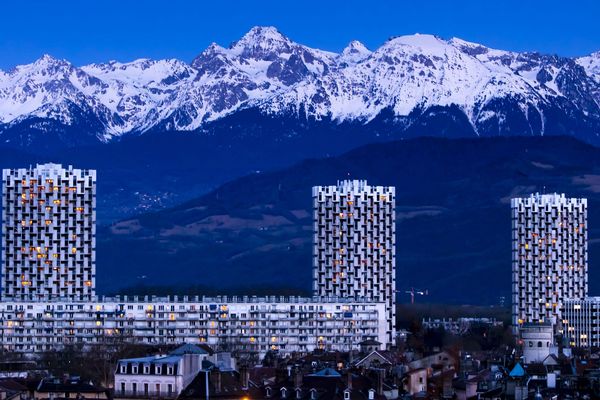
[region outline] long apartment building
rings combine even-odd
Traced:
[[[357,299],[363,298],[385,303],[387,325],[385,331],[387,336],[386,343],[392,343],[395,330],[395,245],[395,188],[388,186],[372,186],[363,180],[345,180],[331,186],[313,186],[314,231],[313,242],[313,291],[315,296],[336,296]]]
[[[180,298],[136,297],[97,298],[90,301],[63,300],[28,302],[0,302],[0,346],[6,350],[20,352],[38,352],[59,348],[68,344],[79,344],[85,346],[109,344],[122,340],[148,344],[206,343],[216,350],[252,353],[262,357],[268,350],[276,350],[281,354],[310,352],[316,349],[344,351],[357,348],[362,340],[378,340],[383,346],[388,345],[386,304],[363,300],[332,298],[274,297],[220,297],[212,298],[184,297]]]
[[[580,198],[568,198],[563,194],[533,194],[528,197],[512,199],[512,310],[513,326],[517,328],[526,323],[542,323],[547,322],[555,324],[561,321],[562,303],[568,299],[585,299],[588,291],[588,251],[587,200]]]
[[[95,295],[96,175],[94,170],[75,169],[70,166],[65,168],[58,164],[39,164],[35,167],[3,170],[2,216],[2,296],[4,300],[25,301],[60,298],[89,299]]]

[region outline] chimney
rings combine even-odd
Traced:
[[[349,369],[347,372],[347,389],[352,390],[352,373]]]
[[[241,384],[243,390],[247,390],[249,386],[249,370],[247,366],[244,366],[240,368],[240,372]]]
[[[299,368],[295,368],[294,371],[293,375],[294,383],[294,388],[300,388],[302,387],[303,377],[302,370]]]
[[[220,393],[222,389],[221,378],[221,372],[217,369],[213,371],[212,371],[210,375],[212,383],[215,389],[215,393]]]
[[[381,396],[382,394],[383,396],[383,389],[384,377],[383,370],[378,370],[377,373],[377,379],[378,377],[377,384],[377,394]]]
[[[288,372],[286,369],[279,367],[281,368],[277,368],[275,372],[275,377],[276,383],[278,383],[285,382],[288,378]]]

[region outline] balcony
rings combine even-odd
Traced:
[[[150,391],[146,393],[142,390],[135,391],[127,390],[126,391],[116,390],[114,394],[114,399],[157,399],[155,400],[164,399],[175,399],[179,395],[175,392],[162,391],[160,392],[155,392]]]

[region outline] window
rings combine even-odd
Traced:
[[[149,387],[148,383],[144,383],[144,395],[148,396],[146,395],[148,395],[148,391]]]
[[[543,347],[542,346],[542,342],[540,341],[538,341],[537,346],[539,348]]]
[[[350,400],[350,390],[348,389],[347,388],[344,392],[344,400]]]
[[[132,374],[137,374],[138,372],[138,366],[136,365],[132,365]]]
[[[120,367],[120,372],[121,374],[125,374],[126,372],[126,364],[121,364]]]
[[[121,387],[121,393],[124,394],[125,394],[126,386],[125,387],[125,382],[121,382],[120,389]]]
[[[155,388],[155,392],[156,394],[160,394],[160,383],[156,383]]]
[[[173,390],[172,384],[168,384],[168,394],[171,395]]]
[[[137,383],[132,383],[132,393],[135,395],[137,392]]]

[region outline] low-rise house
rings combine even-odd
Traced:
[[[54,378],[41,379],[33,391],[31,398],[38,400],[43,400],[50,399],[54,400],[71,399],[99,399],[103,400],[109,398],[109,390],[103,387],[97,386],[90,382],[83,381],[77,378],[62,380]]]
[[[139,398],[158,397],[168,399],[175,399],[183,389],[189,385],[202,369],[202,364],[209,355],[206,350],[194,345],[184,344],[166,355],[161,355],[119,360],[115,374],[115,398],[126,399],[130,398],[135,399]]]
[[[17,380],[8,378],[9,379],[0,379],[0,400],[13,399],[17,400],[24,399],[28,398],[28,387]]]
[[[390,368],[392,365],[391,361],[387,359],[387,358],[377,351],[372,352],[355,363],[356,368],[364,368],[368,369],[373,368]]]
[[[416,394],[420,392],[427,392],[427,386],[428,372],[426,368],[419,368],[410,371],[405,374],[404,379],[404,383],[403,387],[404,391],[411,395]]]

